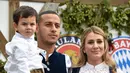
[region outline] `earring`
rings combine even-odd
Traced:
[[[84,50],[83,53],[86,53]]]

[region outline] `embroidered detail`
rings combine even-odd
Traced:
[[[47,60],[47,65],[49,65],[49,62]]]
[[[49,72],[50,70],[50,68],[45,64],[43,64],[43,67],[47,69]]]

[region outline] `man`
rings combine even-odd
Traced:
[[[69,56],[61,54],[57,52],[56,51],[55,46],[56,42],[60,36],[61,18],[60,20],[60,18],[56,12],[52,11],[47,11],[40,13],[38,17],[39,17],[38,20],[38,25],[36,29],[38,45],[39,48],[43,50],[42,51],[40,54],[43,58],[43,61],[42,62],[44,67],[45,73],[67,73],[68,69],[67,71],[67,68],[71,67],[71,62]]]

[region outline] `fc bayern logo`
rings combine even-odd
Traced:
[[[130,37],[121,36],[117,38],[114,38],[113,41],[113,48],[115,48],[111,51],[111,55],[112,57],[116,62],[119,68],[125,73],[130,73]]]
[[[80,44],[80,39],[78,37],[74,36],[62,36],[64,37],[60,37],[57,42],[56,45],[57,51],[61,53],[69,55],[72,62],[72,65],[75,66],[76,66],[79,58]]]

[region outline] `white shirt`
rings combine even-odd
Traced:
[[[35,69],[43,68],[42,63],[42,58],[39,54],[40,50],[38,50],[36,41],[34,39],[34,34],[32,37],[28,38],[24,38],[21,34],[17,33],[13,36],[13,37],[11,42],[7,43],[5,47],[6,48],[6,52],[8,55],[7,61],[4,67],[7,72],[8,73],[30,73],[30,70]]]
[[[82,68],[81,66],[79,73],[110,73],[109,70],[109,66],[103,62],[95,66],[92,65],[87,62],[86,65],[85,64]],[[119,69],[117,69],[117,73],[124,73]]]

